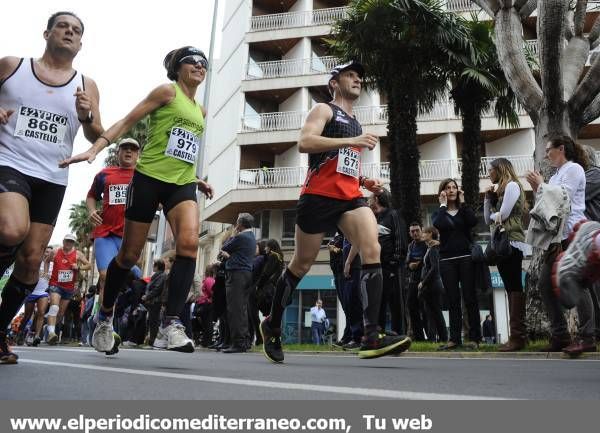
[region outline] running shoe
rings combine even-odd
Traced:
[[[567,308],[573,308],[577,303],[581,293],[587,284],[594,281],[600,277],[599,267],[600,263],[600,253],[595,246],[594,238],[600,233],[600,223],[593,221],[588,221],[578,224],[574,228],[575,236],[566,251],[558,256],[553,266],[552,281],[555,294],[563,306]]]
[[[92,346],[99,352],[108,352],[112,351],[115,344],[115,340],[114,335],[112,324],[112,317],[107,317],[106,320],[99,320],[95,328],[92,338]]]
[[[34,339],[34,335],[32,333],[28,333],[25,339],[25,343],[27,346],[31,346],[33,343]]]
[[[359,350],[362,344],[354,340],[350,340],[350,341],[342,346],[343,350],[346,351],[350,351],[354,352]]]
[[[359,358],[366,359],[372,359],[391,354],[399,354],[407,350],[410,346],[412,341],[409,337],[397,335],[386,335],[388,334],[378,332],[363,338],[359,352]]]
[[[161,325],[158,330],[156,337],[152,345],[153,348],[158,349],[166,349],[168,345],[168,338],[167,336],[164,332],[164,327],[163,329]]]
[[[33,347],[37,347],[41,342],[41,338],[39,336],[35,336],[31,344]]]
[[[193,353],[195,348],[192,340],[187,336],[185,332],[186,328],[179,320],[171,320],[170,324],[163,330],[163,334],[167,336],[168,343],[167,346],[167,350],[170,350],[187,353]]]
[[[119,347],[121,343],[121,337],[117,333],[113,331],[114,344],[111,350],[105,352],[106,355],[109,356],[117,354],[119,351]]]
[[[284,360],[284,355],[281,343],[281,328],[272,328],[269,323],[267,316],[260,324],[260,330],[263,340],[263,352],[266,358],[272,362],[277,363],[282,363]]]
[[[16,341],[16,345],[19,346],[20,346],[24,345],[25,341],[25,332],[19,332],[17,335]]]
[[[124,348],[125,347],[137,347],[138,345],[138,344],[132,341],[128,340],[123,343]]]
[[[18,355],[12,352],[8,344],[8,335],[4,332],[0,332],[0,364],[17,364],[18,360]]]
[[[59,339],[57,334],[53,332],[50,332],[48,335],[47,340],[47,344],[50,345],[55,345],[57,344]]]

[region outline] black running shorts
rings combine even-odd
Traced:
[[[53,183],[37,178],[26,175],[10,167],[4,166],[0,166],[0,193],[11,192],[21,194],[28,200],[29,208],[30,222],[44,224],[54,226],[56,222],[63,200],[66,189],[66,186]]]
[[[326,233],[336,231],[338,222],[343,214],[358,208],[367,206],[367,200],[363,197],[356,198],[351,200],[343,200],[312,194],[303,194],[298,201],[296,211],[296,223],[303,232],[310,234]]]
[[[189,200],[197,202],[197,183],[192,183],[184,185],[180,185],[164,182],[135,171],[127,193],[127,200],[125,214],[125,218],[132,221],[146,223],[151,223],[159,204],[162,204],[164,214],[167,215],[171,209],[181,202]]]

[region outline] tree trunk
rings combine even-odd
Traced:
[[[419,161],[420,155],[417,143],[417,124],[416,120],[418,113],[416,96],[409,93],[400,91],[400,86],[394,84],[387,90],[388,98],[388,136],[390,140],[390,185],[394,207],[400,209],[403,217],[407,223],[415,221],[421,221]]]
[[[480,104],[471,97],[475,95],[466,94],[464,98],[453,95],[455,101],[459,108],[461,113],[463,132],[463,144],[461,152],[462,166],[462,190],[464,191],[465,203],[475,211],[479,208],[481,203],[480,196],[481,147],[483,143],[481,135],[481,115],[482,109]]]

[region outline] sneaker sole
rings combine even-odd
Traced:
[[[5,364],[7,365],[12,364],[17,364],[18,362],[18,356],[14,354],[9,355],[5,356],[4,357],[0,359],[0,364]]]
[[[56,335],[47,340],[47,344],[50,345],[56,345],[58,342],[58,336]]]
[[[109,356],[117,354],[119,351],[119,347],[121,343],[121,339],[120,337],[117,333],[113,332],[113,336],[114,342],[113,346],[111,350],[105,352],[105,355]]]
[[[168,347],[167,345],[167,350],[185,353],[193,353],[195,349],[192,343],[193,342],[189,342],[182,346],[172,347]]]
[[[406,338],[395,343],[391,345],[383,347],[379,349],[367,350],[361,350],[358,354],[360,359],[372,359],[381,357],[387,355],[395,354],[399,354],[407,350],[410,346],[412,342],[407,336]]]
[[[283,359],[279,361],[274,359],[269,356],[265,349],[264,342],[267,341],[264,334],[262,324],[261,322],[261,326],[259,326],[260,333],[263,340],[262,350],[263,354],[267,360],[268,359],[271,362],[276,364],[280,364],[284,361]]]

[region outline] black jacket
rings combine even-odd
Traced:
[[[423,266],[421,274],[421,281],[422,287],[421,292],[432,291],[441,292],[443,288],[443,284],[441,278],[439,263],[440,259],[439,250],[439,243],[436,242],[429,247],[423,259]]]
[[[474,212],[469,208],[465,206],[461,206],[457,214],[453,216],[448,213],[446,207],[442,207],[433,214],[432,219],[432,223],[440,232],[440,255],[441,259],[470,255],[473,242],[471,232],[477,223],[477,218]]]
[[[387,208],[380,212],[377,216],[379,235],[378,237],[381,248],[381,254],[380,256],[382,265],[387,265],[396,266],[403,262],[405,258],[408,244],[407,236],[408,234],[406,224],[398,211],[394,209]]]
[[[147,285],[145,294],[146,298],[145,303],[148,304],[160,303],[163,291],[166,285],[166,278],[167,276],[165,272],[155,272],[151,277],[150,281]]]

